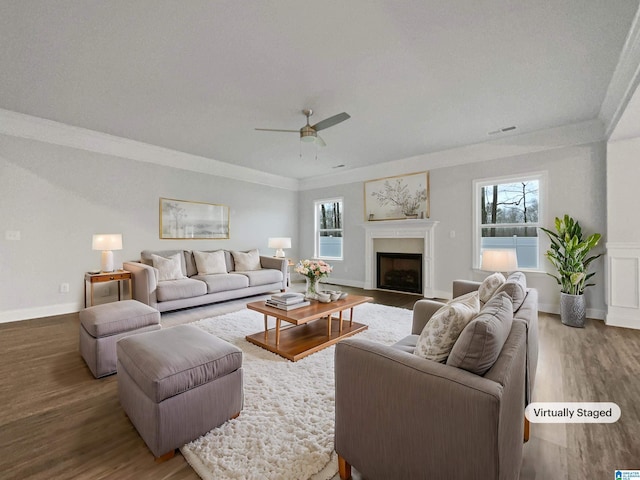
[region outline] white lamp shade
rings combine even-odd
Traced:
[[[496,272],[510,272],[515,270],[518,268],[517,257],[515,249],[484,249],[482,255],[481,270]]]
[[[275,237],[273,238],[269,238],[268,241],[268,247],[271,248],[280,249],[291,248],[291,238],[285,237]]]
[[[101,260],[101,270],[104,272],[110,272],[114,270],[114,263],[112,250],[122,250],[122,234],[94,234],[92,240],[92,249],[102,251]]]
[[[105,251],[118,250],[122,250],[122,234],[94,234],[92,242],[92,249],[95,250]]]
[[[285,256],[284,248],[291,248],[291,238],[287,237],[273,237],[268,239],[268,247],[276,249],[276,253],[275,256],[280,258],[284,258]]]

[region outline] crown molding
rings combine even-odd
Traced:
[[[636,13],[610,82],[598,116],[604,124],[606,139],[611,136],[629,102],[640,82],[640,7]]]
[[[598,119],[519,135],[514,135],[491,141],[406,158],[317,177],[301,179],[299,183],[299,190],[308,190],[364,181],[389,176],[389,172],[414,172],[512,157],[516,157],[537,152],[591,143],[605,140],[602,122]]]
[[[8,110],[0,109],[0,134],[35,140],[41,142],[150,163],[294,191],[314,189],[369,180],[388,176],[388,172],[407,172],[446,167],[517,156],[569,146],[591,143],[605,139],[602,122],[598,119],[520,135],[514,135],[491,141],[401,159],[327,175],[298,179],[275,175],[241,166],[165,148]]]
[[[58,122],[3,109],[0,109],[0,134],[4,134],[72,148],[144,162],[188,170],[222,177],[294,191],[298,190],[298,179],[280,176],[212,159],[173,150]]]

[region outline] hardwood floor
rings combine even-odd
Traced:
[[[100,479],[195,479],[199,478],[181,455],[161,464],[156,464],[151,454],[119,406],[115,375],[99,380],[94,379],[78,353],[78,314],[71,314],[0,325],[0,479],[40,479],[65,478]],[[531,440],[525,445],[521,479],[612,479],[614,470],[639,468],[640,450],[640,331],[607,327],[602,322],[590,320],[584,330],[562,326],[556,315],[540,314],[540,356],[534,396],[534,401],[608,401],[618,403],[623,413],[616,424],[531,424]],[[162,314],[162,326],[171,326],[242,309],[245,303],[261,297]],[[339,287],[350,292],[373,296],[375,302],[410,309],[419,296]]]

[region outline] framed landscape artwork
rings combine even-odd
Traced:
[[[364,182],[364,190],[365,220],[371,221],[394,220],[413,218],[429,218],[429,171],[378,179]]]
[[[160,198],[160,239],[229,239],[229,207],[225,205],[212,204],[201,202],[187,201],[172,199]]]

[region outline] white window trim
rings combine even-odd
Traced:
[[[473,244],[472,261],[472,269],[476,270],[480,270],[480,259],[481,239],[480,235],[481,225],[481,221],[479,199],[480,188],[491,185],[520,182],[524,180],[538,180],[539,184],[539,189],[538,220],[537,224],[541,226],[545,224],[548,193],[548,171],[537,171],[498,177],[492,177],[474,180],[472,181],[473,186],[472,205],[473,210],[472,219]],[[538,268],[518,268],[522,271],[533,272],[543,272],[542,263],[544,256],[541,248],[541,241],[538,244]],[[512,224],[500,225],[503,226],[508,226]],[[540,234],[537,238],[541,239]]]
[[[345,209],[344,197],[333,197],[331,198],[314,200],[314,258],[323,260],[340,261],[344,261],[344,255],[345,245],[344,241],[345,237],[345,217],[344,213]],[[319,231],[318,226],[319,222],[318,215],[318,204],[333,203],[339,201],[342,205],[342,215],[343,213],[342,222],[342,257],[323,257],[319,255]]]

